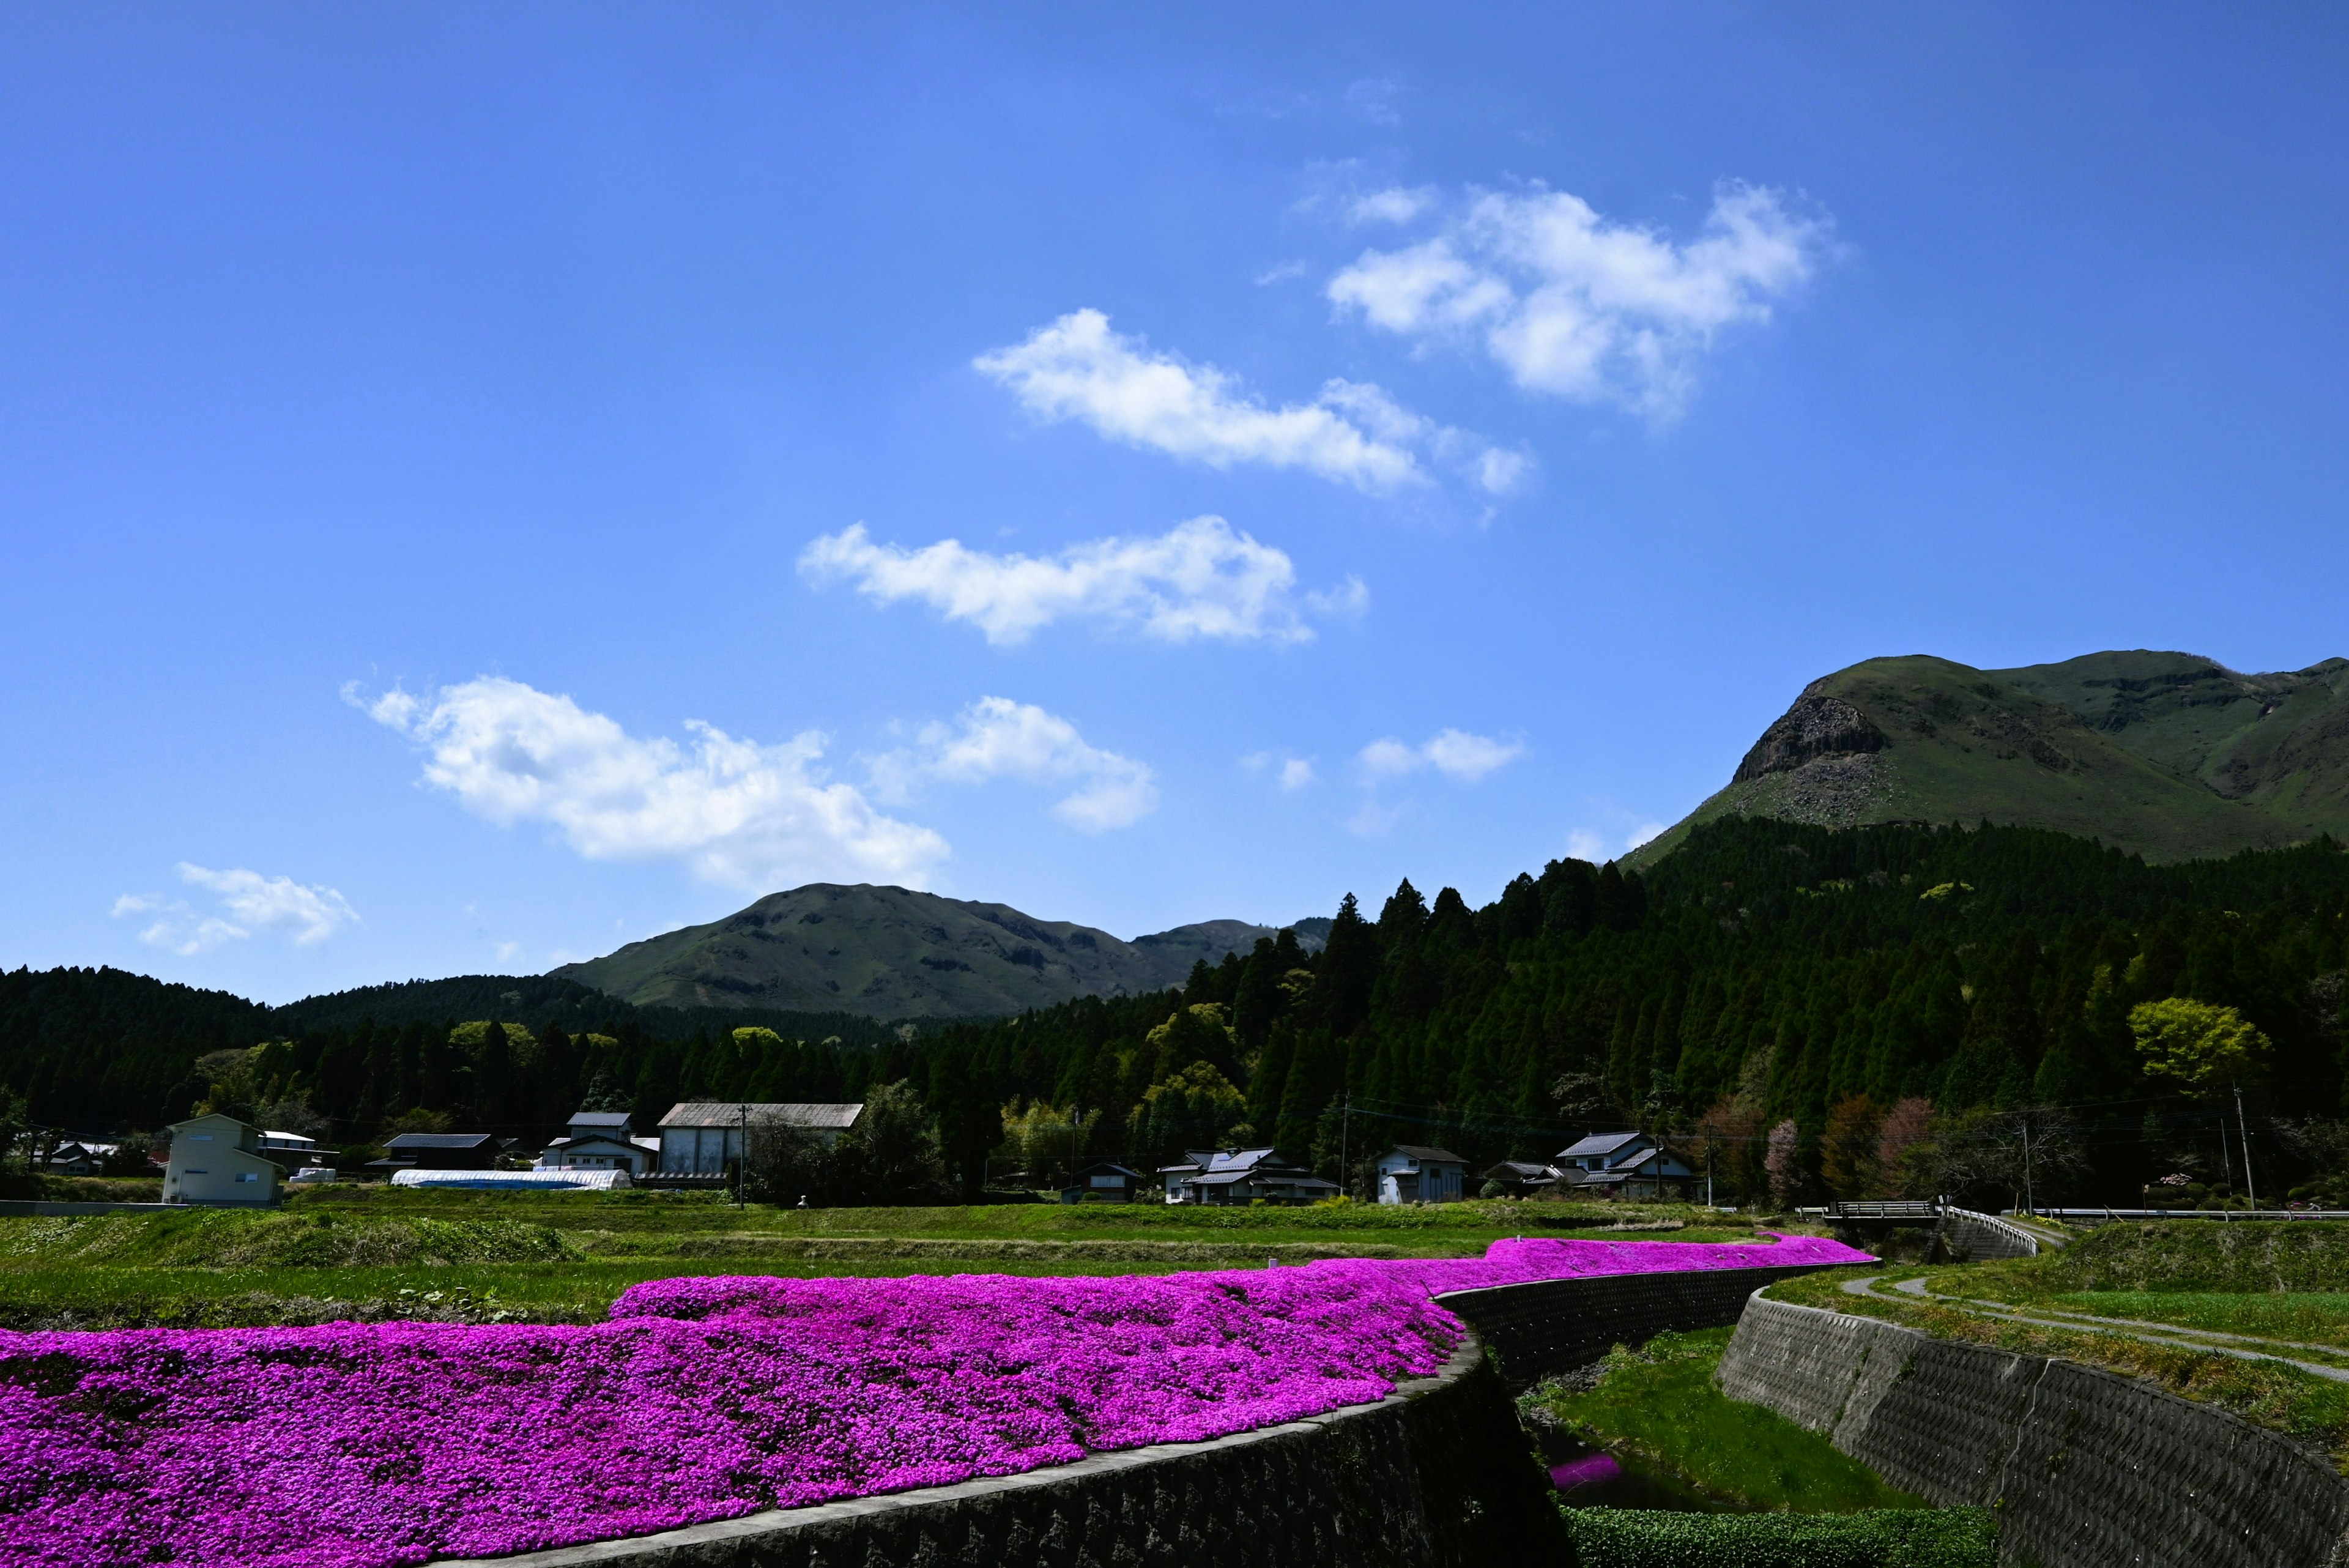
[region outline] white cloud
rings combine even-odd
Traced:
[[[1347,831],[1362,837],[1382,836],[1392,830],[1413,809],[1408,802],[1389,805],[1366,798],[1343,824]]]
[[[346,698],[425,748],[424,781],[452,794],[468,811],[502,826],[527,820],[552,823],[573,849],[592,860],[680,860],[707,879],[749,887],[772,887],[812,880],[883,880],[920,887],[950,850],[936,832],[880,814],[851,784],[824,782],[820,763],[826,739],[812,730],[776,746],[736,739],[704,722],[688,722],[688,743],[630,736],[612,719],[515,680],[482,676],[421,700],[395,691],[368,703],[347,686]]]
[[[1317,781],[1318,774],[1310,759],[1283,755],[1271,752],[1259,752],[1241,758],[1242,766],[1253,774],[1271,773],[1275,784],[1284,792],[1292,793],[1309,786]]]
[[[1599,864],[1610,858],[1609,841],[1597,832],[1585,828],[1570,830],[1566,838],[1568,857]]]
[[[1371,742],[1362,749],[1357,760],[1365,775],[1374,781],[1405,774],[1417,770],[1424,762],[1418,751],[1395,739],[1386,738]]]
[[[1426,341],[1476,339],[1522,388],[1586,401],[1619,402],[1661,421],[1678,413],[1692,388],[1697,361],[1723,327],[1768,319],[1771,305],[1810,277],[1830,247],[1829,220],[1795,210],[1779,191],[1726,182],[1718,187],[1700,236],[1682,244],[1648,229],[1609,222],[1571,193],[1537,189],[1524,194],[1481,192],[1435,237],[1395,251],[1371,250],[1330,280],[1326,295],[1340,310],[1358,310],[1372,326]]]
[[[1596,863],[1603,863],[1637,848],[1666,830],[1668,825],[1651,820],[1640,820],[1620,836],[1619,843],[1614,836],[1588,828],[1575,828],[1567,835],[1568,853],[1572,857]]]
[[[1277,265],[1256,275],[1253,281],[1257,286],[1268,286],[1294,280],[1307,275],[1311,269],[1310,264],[1302,258],[1296,258]]]
[[[1436,192],[1431,188],[1408,189],[1391,187],[1353,198],[1347,207],[1346,217],[1350,223],[1357,225],[1376,223],[1408,223],[1435,203]]]
[[[1173,642],[1201,639],[1299,643],[1314,637],[1307,614],[1359,611],[1368,594],[1357,578],[1327,594],[1298,594],[1294,564],[1285,553],[1234,530],[1220,517],[1204,515],[1156,537],[1112,538],[1074,545],[1051,557],[988,555],[949,539],[916,550],[873,543],[862,524],[813,541],[799,557],[801,573],[815,583],[847,576],[864,595],[885,606],[910,597],[927,604],[949,619],[976,624],[994,644],[1014,644],[1057,619],[1080,618],[1137,627],[1145,635]]]
[[[1429,767],[1462,782],[1476,782],[1525,753],[1523,743],[1502,742],[1448,727],[1416,748],[1392,737],[1373,741],[1358,754],[1357,763],[1365,779],[1372,783],[1410,774]]]
[[[1158,797],[1152,769],[1139,761],[1089,745],[1071,723],[1036,706],[988,696],[968,707],[953,725],[933,722],[916,733],[915,745],[874,759],[872,771],[875,787],[885,799],[906,799],[925,781],[976,784],[1003,776],[1042,785],[1076,782],[1079,787],[1054,805],[1053,814],[1069,826],[1092,834],[1129,826],[1154,809]]]
[[[1395,106],[1402,91],[1402,83],[1391,77],[1361,78],[1350,85],[1344,94],[1345,102],[1372,123],[1386,126],[1401,125],[1401,117]]]
[[[1522,743],[1499,742],[1455,729],[1446,729],[1429,741],[1422,750],[1429,763],[1448,776],[1473,783],[1524,753]]]
[[[1104,437],[1223,468],[1241,463],[1299,469],[1374,493],[1426,484],[1430,477],[1416,448],[1439,460],[1475,468],[1490,444],[1409,413],[1376,387],[1332,379],[1313,402],[1268,408],[1218,369],[1151,353],[1142,339],[1116,334],[1099,310],[1080,309],[1036,330],[1022,343],[978,357],[974,367],[1010,389],[1039,420],[1082,421]]]
[[[219,913],[201,915],[184,899],[170,899],[157,894],[125,894],[112,908],[113,917],[149,913],[159,917],[139,932],[140,941],[185,956],[194,956],[250,937],[257,930],[283,931],[297,946],[316,946],[359,918],[344,896],[332,888],[301,885],[285,877],[269,877],[245,868],[213,870],[182,861],[176,868],[182,881],[217,896]]]

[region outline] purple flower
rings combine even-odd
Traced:
[[[1440,1368],[1463,1330],[1431,1297],[1447,1290],[1594,1274],[1863,1260],[1833,1241],[1784,1238],[1772,1246],[1540,1241],[1495,1243],[1483,1260],[1322,1262],[1290,1270],[1121,1277],[685,1278],[633,1286],[595,1326],[358,1324],[253,1330],[0,1334],[0,1562],[71,1566],[238,1563],[259,1568],[391,1568],[447,1555],[491,1555],[633,1534],[763,1511],[1030,1469],[1103,1449],[1211,1438],[1382,1397],[1398,1380]]]

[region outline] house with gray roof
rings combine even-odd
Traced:
[[[406,1133],[386,1140],[386,1157],[368,1162],[366,1168],[389,1175],[404,1170],[492,1169],[506,1145],[493,1135],[483,1133]]]
[[[1561,1176],[1555,1190],[1558,1196],[1605,1198],[1618,1196],[1655,1199],[1692,1198],[1696,1176],[1692,1168],[1676,1154],[1645,1133],[1634,1131],[1591,1135],[1560,1151],[1554,1162]]]
[[[536,1160],[537,1168],[554,1170],[624,1170],[636,1177],[654,1169],[661,1156],[661,1140],[657,1137],[634,1136],[632,1115],[623,1112],[591,1112],[583,1110],[573,1115],[564,1137],[553,1140]]]
[[[1284,1158],[1276,1147],[1185,1151],[1185,1161],[1157,1171],[1164,1185],[1167,1201],[1212,1205],[1241,1205],[1260,1201],[1288,1205],[1303,1205],[1337,1196],[1340,1187]]]

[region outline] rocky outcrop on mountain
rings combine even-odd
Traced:
[[[2201,656],[2137,650],[2093,654],[2061,663],[1989,671],[1923,656],[1870,659],[1813,682],[1747,752],[1727,787],[1631,858],[1644,864],[1670,852],[1694,823],[1733,812],[1839,827],[1892,820],[2014,823],[2093,837],[2163,861],[2292,843],[2324,833],[2349,838],[2349,660],[2333,659],[2295,672],[2240,674]]]

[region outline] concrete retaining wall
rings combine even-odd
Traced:
[[[1435,1298],[1471,1324],[1487,1345],[1505,1380],[1518,1386],[1599,1360],[1617,1344],[1638,1345],[1661,1332],[1724,1327],[1736,1324],[1753,1291],[1827,1264],[1599,1276],[1532,1282],[1452,1293]]]
[[[1472,1333],[1440,1375],[1402,1385],[1385,1401],[1204,1443],[1164,1445],[1102,1455],[1046,1470],[760,1515],[632,1539],[440,1566],[453,1568],[1482,1568],[1510,1562],[1572,1568],[1572,1552],[1504,1389]]]
[[[2188,1401],[2112,1374],[2066,1362],[1939,1340],[1889,1323],[1756,1298],[1746,1308],[1720,1372],[1725,1393],[1774,1409],[1831,1440],[1896,1485],[1943,1505],[1979,1504],[2000,1510],[2002,1562],[2048,1568],[2317,1568],[2349,1562],[2349,1487],[2324,1459],[2214,1407]]]

